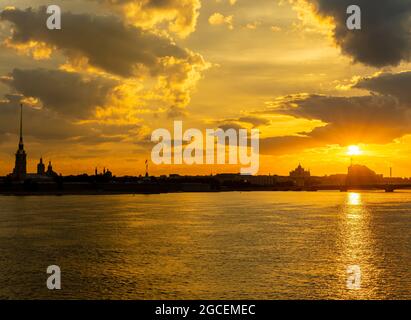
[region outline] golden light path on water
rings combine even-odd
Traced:
[[[342,244],[342,259],[347,264],[347,268],[354,266],[358,266],[361,271],[361,284],[362,290],[359,289],[354,292],[348,290],[347,293],[349,298],[357,298],[366,299],[371,297],[368,286],[368,278],[377,276],[377,272],[372,260],[376,258],[373,252],[373,247],[372,238],[370,234],[370,213],[362,202],[362,197],[361,193],[351,192],[347,194],[346,205],[344,206],[343,217],[343,234],[341,238]],[[346,269],[344,277],[347,278],[347,271]]]

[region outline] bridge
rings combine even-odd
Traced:
[[[366,184],[364,185],[317,185],[311,186],[304,188],[308,191],[321,191],[334,190],[338,190],[342,192],[347,192],[351,190],[383,190],[386,192],[393,192],[396,190],[407,190],[407,189],[411,190],[411,184]]]

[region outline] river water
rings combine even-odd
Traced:
[[[411,299],[411,192],[394,193],[372,192],[351,193],[329,192],[269,192],[191,193],[148,195],[90,196],[38,196],[22,197],[0,196],[0,298],[23,299],[262,299]],[[62,290],[50,291],[46,286],[48,265],[58,265],[61,270]],[[357,289],[347,288],[348,268],[360,270]]]

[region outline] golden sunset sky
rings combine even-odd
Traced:
[[[391,166],[395,176],[411,177],[411,88],[411,38],[411,0],[392,0],[388,1],[356,0],[363,13],[362,30],[351,31],[346,28],[346,9],[353,1],[342,0],[54,0],[62,9],[62,30],[47,30],[46,0],[0,0],[0,176],[12,172],[18,140],[18,107],[21,101],[25,104],[25,147],[28,154],[28,171],[33,173],[40,156],[53,162],[55,171],[64,174],[93,173],[95,167],[108,168],[117,176],[143,174],[153,145],[150,141],[151,132],[158,128],[172,128],[173,120],[183,120],[185,128],[259,128],[261,133],[260,174],[286,174],[300,163],[314,175],[345,173],[350,161],[348,146],[357,144],[362,152],[353,160],[387,176]],[[235,166],[151,166],[150,173],[156,175],[173,173],[188,174],[204,174],[239,171]]]

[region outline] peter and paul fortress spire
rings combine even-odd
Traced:
[[[26,176],[27,172],[26,153],[24,149],[23,134],[23,106],[21,103],[20,108],[20,137],[19,142],[18,149],[15,155],[15,166],[13,172],[13,177],[18,180],[24,180]]]

